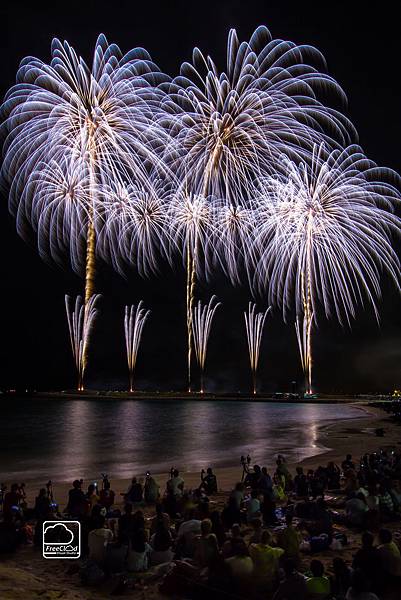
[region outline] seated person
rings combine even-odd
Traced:
[[[262,534],[261,542],[258,544],[251,544],[249,547],[249,552],[254,564],[253,576],[259,580],[258,584],[262,583],[265,588],[271,589],[278,577],[279,559],[284,553],[284,549],[277,547],[273,547],[270,545],[272,540],[270,532],[265,529]]]
[[[124,514],[119,518],[118,523],[118,540],[122,543],[124,543],[128,545],[134,530],[136,521],[135,517],[132,513],[133,507],[132,503],[126,502],[124,509]]]
[[[112,542],[114,536],[112,531],[107,527],[105,518],[99,515],[98,519],[99,527],[89,532],[88,537],[89,558],[98,564],[103,566],[106,556],[106,547],[108,543]]]
[[[283,564],[284,578],[281,582],[272,600],[305,600],[307,594],[306,579],[303,575],[296,570],[296,565],[292,559],[286,559]]]
[[[258,496],[258,490],[251,490],[251,497],[247,500],[245,504],[247,520],[249,522],[256,517],[259,517],[261,513],[261,507],[260,502]]]
[[[322,562],[318,560],[312,560],[310,566],[310,570],[313,576],[307,578],[306,585],[307,589],[308,599],[315,600],[327,600],[330,596],[330,581],[324,574],[324,566]]]
[[[351,585],[348,590],[345,596],[346,600],[379,600],[378,596],[374,593],[370,591],[369,581],[366,578],[364,573],[358,569],[353,571],[351,578]]]
[[[233,525],[231,528],[230,534],[228,538],[224,543],[222,549],[222,553],[224,558],[228,558],[234,556],[238,543],[244,541],[241,531],[240,525],[238,523]]]
[[[302,539],[302,537],[300,533],[297,529],[293,527],[293,518],[291,514],[287,513],[285,519],[286,523],[286,527],[282,530],[278,532],[276,537],[278,546],[284,550],[284,558],[289,559],[293,559],[297,565],[300,557],[300,546]]]
[[[156,532],[151,536],[150,545],[152,549],[150,555],[150,562],[151,566],[172,562],[174,555],[172,547],[173,542],[170,530],[165,527],[161,521],[160,521],[157,526]]]
[[[365,524],[366,514],[369,509],[367,504],[366,499],[363,493],[358,493],[355,497],[351,497],[345,504],[346,518],[350,526],[361,527]]]
[[[137,530],[132,538],[128,551],[127,562],[127,567],[130,572],[143,572],[147,570],[149,566],[149,560],[152,550],[151,546],[147,543],[144,529]]]
[[[347,454],[345,459],[341,464],[342,471],[345,472],[351,469],[351,470],[355,470],[355,465],[353,461],[352,460],[352,456],[351,454]]]
[[[254,565],[244,541],[242,540],[236,540],[233,544],[233,555],[225,559],[225,562],[229,568],[231,575],[234,580],[234,582],[241,585],[248,582],[253,572]]]
[[[383,571],[381,555],[378,549],[374,545],[374,537],[372,533],[364,531],[361,538],[362,546],[355,554],[352,564],[353,570],[358,569],[363,572],[365,577],[371,581],[373,590],[378,590],[383,579]]]
[[[386,574],[396,578],[401,578],[401,554],[397,545],[393,540],[391,531],[388,529],[381,529],[379,532],[379,543],[378,548],[381,558],[381,563]]]

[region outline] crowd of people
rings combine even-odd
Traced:
[[[258,465],[251,466],[251,458],[240,457],[244,475],[229,494],[219,493],[217,479],[211,467],[202,472],[198,488],[188,490],[178,469],[172,469],[163,490],[148,471],[144,479],[134,478],[120,499],[104,474],[100,491],[94,482],[84,488],[82,480],[74,480],[62,517],[80,520],[82,555],[80,573],[82,583],[95,585],[119,574],[118,587],[135,585],[136,577],[148,577],[157,581],[163,594],[197,598],[273,598],[277,600],[372,600],[401,597],[401,562],[399,528],[401,513],[401,452],[381,451],[363,457],[357,463],[349,453],[340,466],[333,463],[305,471],[300,465],[292,475],[283,456],[278,455],[274,472]],[[1,486],[0,553],[10,553],[23,544],[42,545],[42,523],[60,518],[61,507],[54,501],[51,482],[39,491],[33,508],[27,505],[25,485]],[[358,536],[359,546],[348,562],[342,556],[351,536]]]

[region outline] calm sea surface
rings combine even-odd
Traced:
[[[227,401],[158,401],[30,400],[3,399],[1,404],[0,439],[0,480],[46,480],[50,478],[59,481],[93,477],[99,478],[102,471],[114,478],[127,478],[150,470],[156,473],[167,472],[174,465],[185,471],[194,471],[210,465],[216,467],[239,465],[240,454],[250,453],[253,462],[271,465],[277,453],[283,453],[290,461],[297,461],[325,450],[317,442],[318,427],[328,421],[360,417],[363,413],[356,408],[343,404],[294,404]]]

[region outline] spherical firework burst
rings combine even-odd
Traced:
[[[380,283],[384,271],[400,290],[400,267],[398,258],[392,247],[392,235],[401,233],[401,221],[394,213],[394,205],[400,194],[391,179],[396,175],[387,169],[380,169],[363,155],[358,146],[328,152],[321,146],[314,148],[311,164],[294,162],[284,158],[286,177],[261,179],[256,200],[259,206],[256,242],[260,253],[254,282],[260,291],[267,289],[269,301],[274,305],[282,306],[284,318],[295,304],[297,322],[296,327],[302,362],[306,375],[306,389],[310,394],[312,364],[311,331],[321,305],[326,316],[334,314],[341,324],[350,322],[355,316],[355,307],[367,297],[378,319],[377,301],[381,293]]]

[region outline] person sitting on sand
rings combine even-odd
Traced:
[[[284,559],[292,559],[297,565],[300,559],[300,545],[302,541],[302,535],[293,525],[293,518],[291,514],[287,513],[285,517],[286,527],[277,533],[276,537],[278,546],[284,550]]]
[[[365,524],[366,514],[369,509],[368,508],[364,494],[360,493],[355,496],[356,497],[351,498],[345,503],[346,519],[348,524],[352,527],[361,527]]]
[[[248,583],[253,572],[254,567],[252,559],[249,554],[248,550],[243,540],[237,540],[233,544],[233,555],[225,559],[225,563],[229,567],[231,575],[235,583],[241,586]]]
[[[212,495],[216,494],[218,489],[217,483],[217,479],[213,471],[209,466],[205,476],[203,469],[201,472],[201,480],[200,489],[203,489],[206,495]]]
[[[258,490],[252,490],[250,498],[246,501],[245,505],[247,521],[249,523],[253,519],[260,516],[261,512],[261,506],[260,501],[258,497]]]
[[[155,534],[160,524],[162,524],[165,529],[170,530],[170,516],[165,511],[164,513],[162,504],[158,503],[155,506],[156,515],[151,519],[150,529],[151,535]]]
[[[143,488],[140,482],[138,482],[136,477],[133,477],[131,484],[127,492],[124,496],[125,500],[133,504],[137,504],[142,503],[143,499]]]
[[[242,517],[241,512],[237,505],[236,498],[231,496],[228,498],[228,502],[223,509],[221,515],[222,522],[225,529],[228,530],[232,527],[234,523],[239,523],[242,521]]]
[[[252,527],[253,532],[249,540],[249,545],[252,543],[257,544],[261,542],[261,540],[263,529],[263,523],[261,518],[255,517],[257,518],[253,518],[250,522],[250,526]]]
[[[245,487],[244,483],[240,482],[238,482],[235,486],[234,490],[231,492],[230,496],[234,498],[237,508],[240,509],[243,501],[244,499],[244,493]]]
[[[177,536],[177,550],[182,558],[192,558],[195,550],[195,539],[201,532],[201,521],[196,518],[196,511],[193,507],[188,513],[186,520],[179,525]]]
[[[284,554],[284,550],[279,547],[275,547],[271,546],[272,538],[270,532],[267,530],[263,530],[262,537],[260,544],[251,544],[249,547],[249,552],[254,564],[253,576],[258,587],[263,587],[263,589],[272,589],[278,577],[279,559]]]
[[[106,548],[107,544],[113,541],[113,532],[107,527],[105,518],[99,515],[99,527],[89,532],[88,537],[89,558],[94,561],[101,567],[104,563],[106,552]]]
[[[305,576],[300,573],[296,570],[296,565],[294,561],[290,559],[286,559],[283,564],[284,578],[281,582],[272,600],[305,600],[307,592]]]
[[[201,568],[207,567],[211,561],[215,559],[217,555],[216,548],[218,549],[217,538],[212,532],[212,523],[210,519],[204,519],[201,523],[201,534],[196,537],[194,547],[194,561],[197,566]],[[215,538],[212,541],[211,538]]]
[[[329,598],[331,589],[330,588],[330,581],[324,574],[324,566],[322,562],[315,559],[310,562],[310,569],[312,576],[307,579],[306,584],[307,589],[308,599],[313,600],[325,600]]]
[[[170,530],[164,526],[162,522],[159,520],[156,531],[152,536],[150,540],[150,545],[152,549],[150,556],[150,562],[152,566],[171,562],[174,557],[174,552],[172,548],[173,542]]]
[[[124,509],[124,514],[119,518],[118,523],[118,540],[122,543],[128,544],[132,536],[134,529],[136,521],[135,517],[132,513],[133,507],[132,503],[126,502]]]
[[[358,569],[362,571],[367,579],[371,581],[373,590],[377,592],[383,579],[383,574],[382,559],[379,550],[374,545],[374,537],[372,533],[364,531],[361,538],[362,546],[355,554],[352,565],[353,569]]]
[[[228,538],[224,543],[222,547],[222,553],[224,558],[228,558],[235,555],[235,553],[238,542],[244,542],[243,537],[241,531],[240,525],[236,522],[231,528]]]
[[[361,570],[357,569],[352,572],[351,578],[351,585],[348,590],[346,594],[346,600],[379,600],[378,596],[374,593],[370,591],[370,587],[369,580],[367,580],[365,574]]]
[[[309,486],[307,478],[303,471],[303,468],[299,466],[295,469],[297,474],[294,478],[294,489],[295,493],[298,498],[305,498],[309,497]]]
[[[131,541],[128,552],[127,561],[127,567],[129,572],[143,572],[147,570],[149,566],[149,560],[152,550],[151,546],[147,543],[145,531],[144,529],[139,529]]]
[[[352,455],[351,454],[347,454],[345,459],[342,461],[341,466],[343,473],[351,469],[351,470],[355,470],[355,464],[352,459]]]
[[[400,584],[401,572],[401,554],[397,545],[393,540],[392,534],[390,530],[384,528],[379,531],[379,543],[378,548],[381,558],[381,563],[383,566],[385,573],[392,578],[397,578]]]
[[[171,492],[176,498],[182,497],[185,483],[183,478],[180,475],[178,470],[174,469],[172,473],[172,477],[167,481],[167,490]]]
[[[82,480],[74,480],[73,484],[73,488],[69,491],[68,496],[68,503],[66,508],[66,512],[72,517],[79,519],[85,515],[87,511],[87,502],[86,497],[84,493],[81,488],[82,484]]]
[[[350,586],[351,580],[352,569],[349,568],[343,559],[339,557],[335,557],[332,562],[333,568],[333,574],[330,578],[331,593],[333,597],[337,600],[344,600],[347,592]]]

